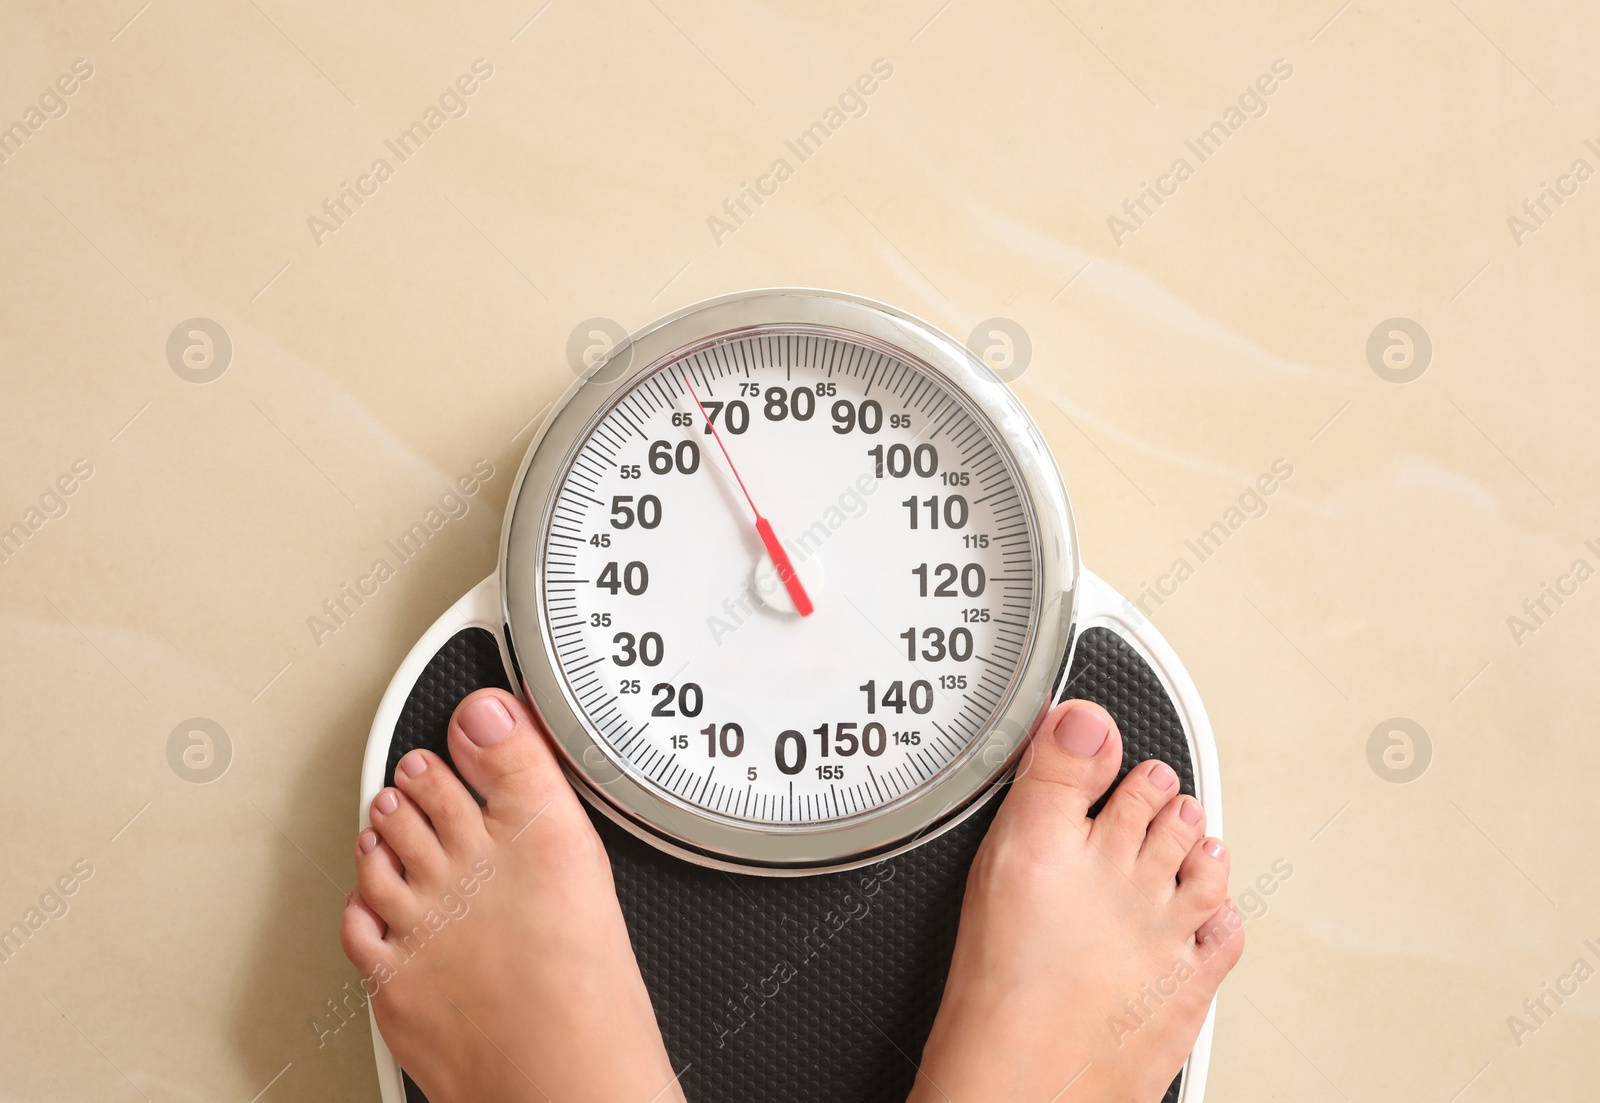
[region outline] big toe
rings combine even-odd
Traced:
[[[454,766],[462,776],[486,801],[485,821],[518,835],[536,819],[550,813],[561,819],[582,814],[573,791],[566,782],[554,752],[540,732],[526,706],[512,694],[496,689],[484,689],[467,696],[457,707],[449,725],[448,740]]]
[[[1024,755],[1000,816],[1007,819],[1048,820],[1068,823],[1083,831],[1088,810],[1109,789],[1121,765],[1122,745],[1115,723],[1105,708],[1087,701],[1076,700],[1063,703],[1050,712],[1036,730]]]

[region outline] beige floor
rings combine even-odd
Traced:
[[[1034,352],[1016,387],[1054,447],[1074,497],[1087,562],[1130,595],[1165,584],[1153,618],[1191,665],[1219,734],[1236,885],[1252,913],[1247,958],[1220,998],[1214,1100],[1570,1100],[1594,1096],[1600,949],[1595,663],[1600,556],[1596,269],[1600,231],[1600,19],[1591,6],[1454,1],[1128,6],[1070,0],[720,6],[673,0],[458,5],[97,0],[0,5],[0,123],[23,122],[0,169],[0,526],[38,526],[0,568],[7,765],[0,775],[0,925],[54,913],[0,969],[0,1097],[9,1100],[375,1100],[365,1023],[318,1044],[308,1022],[353,974],[336,945],[365,729],[391,670],[429,621],[492,566],[500,513],[533,416],[569,384],[568,334],[594,316],[632,327],[705,296],[774,283],[837,286],[893,302],[963,336],[994,316],[1021,324]],[[307,619],[480,458],[496,471],[476,500],[342,628],[315,639]],[[1203,564],[1186,547],[1280,459],[1294,474]],[[169,732],[195,716],[219,724],[232,747],[221,779],[167,754]],[[803,162],[786,147],[877,65],[890,70]],[[404,162],[386,145],[417,119],[440,125]],[[777,192],[736,221],[723,209],[748,184]],[[336,222],[323,209],[347,185],[374,191]],[[1576,590],[1533,618],[1521,607],[1547,586]],[[1522,1006],[1547,984],[1571,993],[1534,1018]],[[197,326],[232,345],[182,359]],[[1429,746],[1389,738],[1394,717],[1421,727]],[[1203,160],[1190,145],[1220,120],[1219,143]]]

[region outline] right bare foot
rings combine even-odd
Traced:
[[[513,696],[499,690],[481,690],[462,701],[450,723],[448,741],[454,765],[488,803],[481,809],[448,764],[431,752],[414,749],[399,761],[393,787],[374,798],[370,828],[356,842],[358,886],[343,915],[342,940],[347,957],[360,969],[382,1034],[394,1056],[434,1103],[517,1103],[554,1100],[570,1103],[681,1103],[682,1099],[631,946],[603,846],[527,709]]]
[[[1169,766],[1153,760],[1132,769],[1095,820],[1085,813],[1109,788],[1121,764],[1122,742],[1110,715],[1097,705],[1075,700],[1057,707],[1042,722],[970,872],[951,971],[910,1103],[1158,1103],[1192,1048],[1218,986],[1243,953],[1241,922],[1225,898],[1229,855],[1219,840],[1203,837],[1204,815],[1197,800],[1178,795],[1179,781]]]

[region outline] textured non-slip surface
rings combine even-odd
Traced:
[[[997,806],[996,800],[951,830],[911,851],[856,871],[803,878],[748,877],[710,870],[673,859],[592,812],[611,857],[623,909],[675,1068],[692,1103],[897,1103],[905,1098],[941,994],[953,946],[966,871]],[[1179,718],[1155,675],[1131,647],[1107,629],[1091,628],[1079,640],[1067,693],[1103,704],[1117,718],[1124,740],[1123,772],[1149,757],[1162,757],[1177,769],[1185,792],[1194,793],[1193,770]],[[477,687],[508,687],[493,636],[479,628],[458,632],[428,665],[410,695],[395,730],[386,783],[402,753],[421,745],[448,757],[444,732],[456,702]],[[408,1082],[409,1103],[423,1103],[423,1094]],[[1176,1080],[1165,1100],[1177,1099]]]

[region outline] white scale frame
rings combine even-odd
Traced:
[[[1088,628],[1110,629],[1137,652],[1157,674],[1177,712],[1187,741],[1198,799],[1206,813],[1209,834],[1222,837],[1222,798],[1217,753],[1211,726],[1196,686],[1170,645],[1134,605],[1078,561],[1070,508],[1062,511],[1071,553],[1063,557],[1070,570],[1059,591],[1070,601],[1069,636],[1074,646]],[[495,637],[509,682],[528,700],[528,685],[517,677],[506,636],[509,617],[503,581],[520,487],[556,417],[609,362],[603,359],[558,402],[536,433],[511,498],[503,531],[501,570],[480,582],[434,622],[403,660],[382,697],[369,734],[363,760],[358,807],[358,830],[370,827],[369,806],[383,786],[394,731],[408,697],[429,662],[461,631],[478,627]],[[951,348],[961,348],[953,340],[919,321],[883,305],[854,296],[806,289],[774,289],[724,297],[687,308],[657,323],[631,341],[641,340],[704,312],[730,308],[782,322],[789,320],[781,306],[786,301],[842,303],[857,311],[879,312],[896,327],[912,326]],[[682,859],[752,874],[808,875],[878,860],[892,851],[803,870],[746,867],[676,845],[628,818],[575,774],[568,757],[569,778],[591,804],[625,829]],[[1179,1103],[1203,1103],[1216,1013],[1214,1001],[1184,1069]],[[383,1103],[406,1103],[401,1070],[386,1046],[374,1018],[371,1030]],[[986,803],[1002,786],[1010,765],[1002,763],[988,789],[961,812],[917,839],[913,846],[957,824]],[[1060,667],[1063,684],[1072,658]],[[631,342],[612,350],[613,359]],[[1009,748],[1007,764],[1018,747]]]

